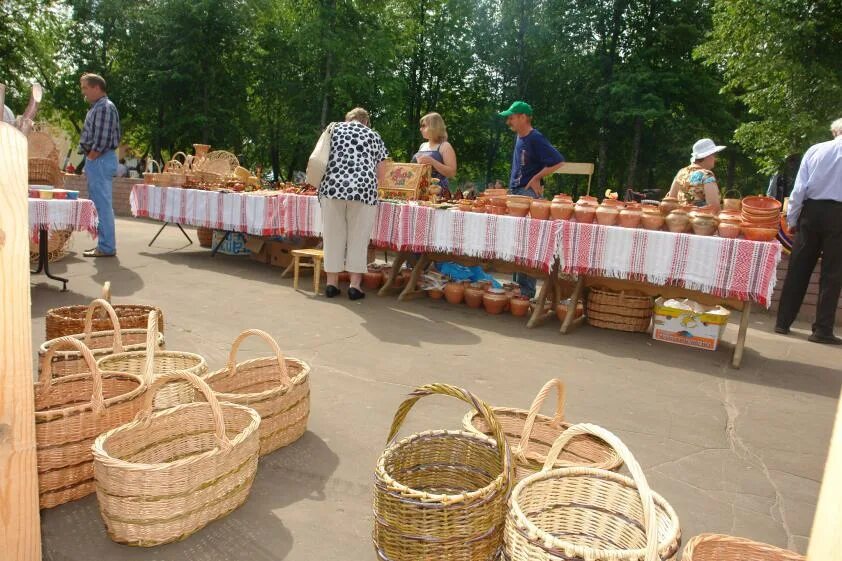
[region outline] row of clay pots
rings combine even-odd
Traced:
[[[508,309],[514,316],[525,316],[528,312],[530,304],[529,299],[519,295],[519,288],[508,286],[503,289],[490,288],[489,283],[476,283],[450,282],[445,285],[442,291],[444,298],[451,304],[460,304],[464,301],[467,306],[473,308],[484,307],[489,314],[499,314]],[[431,290],[430,292],[431,298],[436,298]]]

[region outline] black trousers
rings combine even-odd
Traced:
[[[789,327],[796,318],[804,298],[813,271],[820,256],[822,260],[820,276],[820,287],[815,321],[812,326],[813,332],[822,335],[829,335],[833,333],[836,311],[842,285],[842,202],[827,200],[807,200],[800,214],[796,236],[793,244],[789,267],[783,288],[777,318],[777,327]]]

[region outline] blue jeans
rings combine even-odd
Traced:
[[[87,177],[88,193],[96,208],[98,216],[98,250],[103,253],[110,254],[116,253],[115,224],[112,200],[112,181],[117,169],[118,162],[115,150],[109,150],[94,160],[86,158],[84,172]]]
[[[516,282],[520,287],[522,295],[531,298],[535,298],[537,281],[535,278],[522,273],[515,273],[513,276],[513,282]],[[512,189],[512,194],[517,195],[529,196],[536,199],[540,197],[530,188],[523,187],[523,188]]]

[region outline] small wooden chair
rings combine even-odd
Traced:
[[[319,294],[322,265],[324,257],[324,251],[321,249],[298,249],[290,251],[293,258],[293,286],[296,291],[298,289],[299,271],[301,267],[313,269],[314,279],[314,290],[315,294]],[[301,258],[310,258],[311,261],[301,262]]]

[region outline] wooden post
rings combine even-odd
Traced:
[[[19,131],[7,124],[0,122],[0,553],[1,558],[11,561],[40,561],[41,553],[35,432],[31,337],[31,313],[29,275],[29,244],[27,140]]]
[[[840,395],[829,451],[812,530],[807,557],[807,561],[837,561],[842,559],[842,534],[839,530],[839,525],[842,518],[842,395]]]

